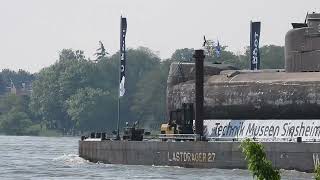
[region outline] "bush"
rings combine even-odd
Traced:
[[[253,177],[255,177],[259,180],[280,180],[280,172],[277,170],[273,169],[271,161],[267,160],[265,151],[262,144],[250,141],[250,139],[246,139],[246,140],[242,142],[240,146],[245,157],[248,163],[248,169],[253,173]]]
[[[315,170],[315,180],[320,180],[320,164],[318,164]]]
[[[36,124],[32,125],[28,127],[25,129],[25,133],[23,134],[27,135],[38,136],[40,131],[41,131],[41,129],[40,124]]]

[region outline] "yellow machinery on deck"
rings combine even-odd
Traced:
[[[193,126],[194,112],[193,107],[193,103],[183,103],[181,109],[176,109],[175,111],[171,111],[168,123],[164,124],[161,125],[161,132],[160,137],[162,140],[173,139],[185,139],[187,135],[194,135]],[[189,139],[191,139],[190,138],[186,138]]]

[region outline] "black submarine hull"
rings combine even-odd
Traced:
[[[173,142],[151,141],[113,141],[109,140],[95,141],[85,140],[83,141],[79,141],[79,156],[92,162],[100,162],[110,164],[144,165],[167,166],[177,166],[191,168],[211,168],[234,169],[247,169],[247,164],[243,156],[240,147],[240,142],[225,141],[223,142],[203,142],[199,141],[191,142]],[[263,142],[268,159],[271,160],[274,167],[280,169],[292,169],[305,172],[313,172],[315,165],[319,163],[320,147],[320,143],[315,143],[279,142]]]

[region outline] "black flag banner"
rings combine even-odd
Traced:
[[[250,58],[251,70],[256,70],[260,69],[260,55],[259,48],[260,36],[261,22],[252,22],[251,20],[250,25]]]
[[[125,40],[127,28],[127,22],[125,17],[124,19],[121,15],[120,33],[120,77],[119,93],[119,97],[122,97],[125,93],[125,77],[126,61],[125,44]]]

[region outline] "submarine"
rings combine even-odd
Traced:
[[[220,64],[204,64],[204,50],[196,50],[194,54],[195,63],[171,63],[167,83],[167,112],[168,122],[162,124],[158,138],[150,139],[143,138],[144,130],[133,127],[125,127],[122,140],[108,138],[105,134],[93,133],[88,137],[82,136],[79,142],[79,156],[92,162],[100,162],[112,164],[176,166],[195,168],[206,168],[247,169],[247,164],[239,146],[242,140],[249,138],[263,144],[268,158],[276,169],[292,169],[311,173],[319,163],[320,145],[320,13],[307,14],[306,23],[292,23],[293,28],[286,33],[285,40],[285,69],[249,70],[238,70],[231,66]]]

